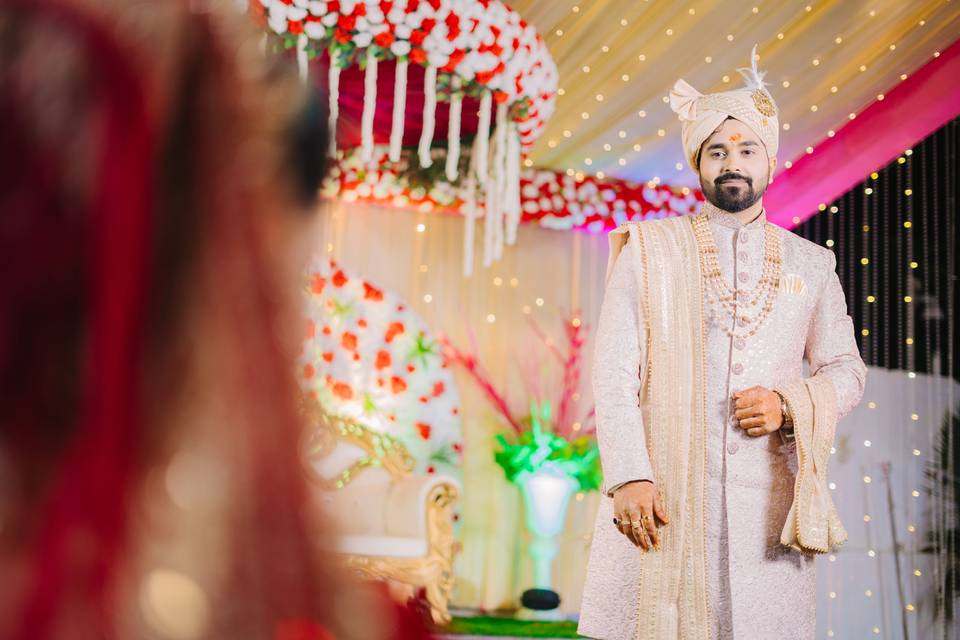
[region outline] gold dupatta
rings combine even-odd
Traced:
[[[607,272],[608,279],[620,250],[629,245],[637,276],[643,326],[639,328],[647,349],[642,395],[648,451],[658,487],[667,512],[672,516],[671,524],[661,530],[661,551],[640,552],[638,609],[644,613],[634,636],[639,640],[708,639],[711,618],[707,599],[705,520],[706,476],[706,389],[701,276],[696,243],[690,219],[681,217],[623,225],[609,235],[610,255]]]
[[[777,389],[783,396],[793,417],[798,465],[798,473],[795,481],[794,498],[781,534],[781,543],[806,554],[825,553],[846,541],[847,535],[833,503],[827,484],[827,467],[834,439],[838,417],[836,395],[832,382],[823,376],[815,376],[790,383]]]

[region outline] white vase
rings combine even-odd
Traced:
[[[530,554],[534,564],[534,587],[542,589],[551,589],[552,562],[558,551],[557,536],[563,530],[569,501],[577,486],[576,481],[554,464],[546,463],[535,473],[523,475],[519,482],[524,500],[527,527],[534,536],[530,546]]]

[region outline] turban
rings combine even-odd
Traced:
[[[776,106],[763,81],[764,72],[758,70],[756,60],[756,45],[751,53],[751,67],[737,69],[745,79],[745,87],[740,89],[703,95],[682,78],[676,82],[669,95],[670,105],[681,121],[682,142],[687,162],[694,171],[698,171],[697,155],[701,146],[728,117],[732,117],[743,123],[755,132],[764,145],[770,158],[776,155],[779,142],[779,125]]]

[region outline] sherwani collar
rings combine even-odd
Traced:
[[[737,230],[742,229],[762,229],[766,221],[766,214],[765,209],[762,209],[760,214],[751,222],[744,224],[733,214],[725,211],[717,207],[708,201],[704,201],[701,211],[706,214],[708,220],[729,228]]]

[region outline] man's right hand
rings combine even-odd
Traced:
[[[630,482],[616,489],[613,495],[614,503],[614,514],[619,520],[618,529],[632,542],[646,551],[660,548],[660,538],[657,521],[663,525],[669,524],[669,517],[666,513],[653,481],[644,480]]]

